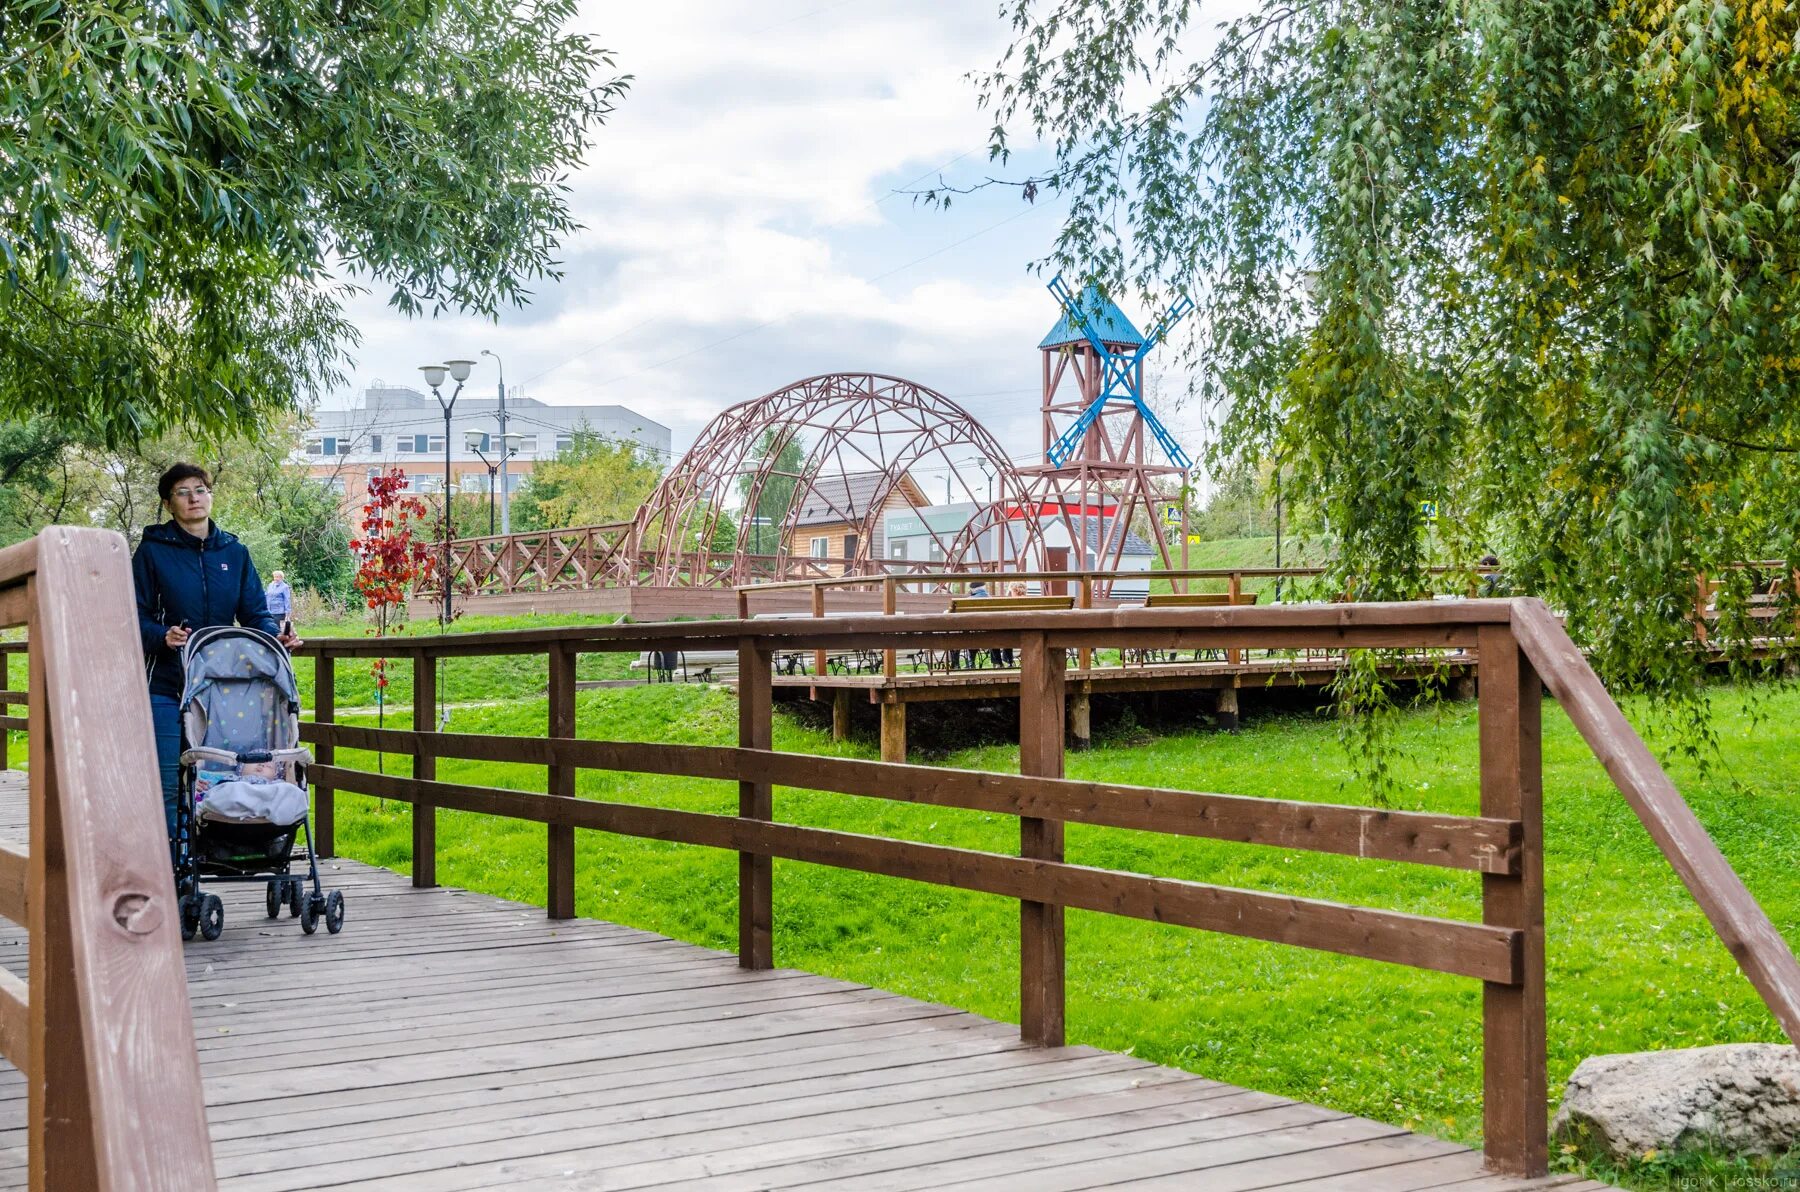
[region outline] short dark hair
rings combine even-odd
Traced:
[[[198,479],[209,488],[212,486],[212,479],[206,470],[192,463],[178,462],[161,474],[158,483],[159,499],[165,502],[169,500],[175,486],[182,481],[190,479]]]

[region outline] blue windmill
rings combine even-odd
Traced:
[[[1165,338],[1171,329],[1192,309],[1192,301],[1183,294],[1146,337],[1139,334],[1124,313],[1092,285],[1077,299],[1059,274],[1048,287],[1063,309],[1063,318],[1039,346],[1047,351],[1081,344],[1089,350],[1098,366],[1098,392],[1067,429],[1048,446],[1045,457],[1052,468],[1063,469],[1075,460],[1087,435],[1112,406],[1132,406],[1173,466],[1184,472],[1192,468],[1191,458],[1156,417],[1144,400],[1142,363],[1146,355]]]

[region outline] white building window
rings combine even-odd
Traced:
[[[445,440],[443,436],[429,436],[427,447],[420,449],[428,451],[433,454],[440,454],[444,452],[446,448]],[[424,436],[418,436],[421,438],[427,438]]]
[[[537,436],[533,434],[521,436],[518,445],[518,450],[523,453],[534,453],[537,449]]]
[[[465,473],[460,477],[459,486],[461,491],[466,494],[486,494],[489,490],[489,476],[484,473]]]
[[[369,445],[368,450],[372,453],[378,453],[382,451],[383,436],[379,434],[371,434],[369,437]]]
[[[829,539],[825,537],[812,537],[810,541],[810,556],[817,559],[824,559],[829,557]]]
[[[555,450],[558,455],[573,448],[574,439],[572,434],[557,433],[555,444]]]
[[[395,448],[398,453],[413,453],[415,445],[414,436],[406,435],[408,436],[400,436],[396,438]]]

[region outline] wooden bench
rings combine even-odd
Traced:
[[[1149,608],[1242,606],[1256,604],[1257,596],[1253,593],[1242,593],[1234,597],[1227,593],[1152,593],[1147,596],[1144,607]]]
[[[1049,611],[1068,610],[1074,608],[1074,597],[1069,595],[1047,596],[983,597],[960,597],[952,599],[950,612]]]

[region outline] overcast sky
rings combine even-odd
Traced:
[[[418,386],[418,364],[458,356],[482,360],[468,391],[491,394],[497,375],[484,347],[503,358],[509,392],[557,404],[622,403],[672,428],[677,453],[721,409],[813,374],[864,369],[903,376],[956,398],[990,428],[1021,464],[1036,452],[1037,343],[1059,313],[1030,264],[1049,247],[1061,209],[1054,201],[1028,206],[1009,187],[959,199],[947,213],[895,193],[939,176],[966,183],[986,174],[986,126],[969,74],[994,65],[1007,40],[994,0],[731,0],[670,0],[632,5],[586,0],[583,24],[636,80],[573,181],[573,205],[586,229],[564,247],[565,279],[495,323],[459,317],[409,320],[389,311],[380,292],[361,301],[351,313],[364,333],[349,387],[326,400],[336,406],[375,381]],[[1155,320],[1128,308],[1141,327]]]

